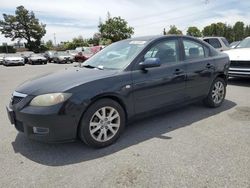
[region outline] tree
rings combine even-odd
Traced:
[[[224,35],[223,35],[228,41],[230,43],[234,41],[234,34],[232,26],[228,25],[226,25],[224,33]]]
[[[203,32],[202,30],[203,36],[224,36],[225,34],[225,32],[227,28],[226,24],[219,22],[217,23],[212,23],[211,25],[204,27]]]
[[[169,31],[168,30],[167,34],[171,34],[182,35],[182,31],[181,30],[177,30],[179,29],[174,25],[171,25]]]
[[[98,27],[101,34],[102,39],[106,40],[108,39],[114,42],[125,39],[130,38],[134,33],[134,28],[129,26],[128,25],[127,21],[126,21],[120,17],[111,17],[109,13],[109,18],[104,22],[106,23],[100,23]]]
[[[74,49],[78,47],[89,46],[88,42],[86,41],[88,40],[84,40],[82,36],[77,36],[79,37],[73,38],[72,42],[66,42],[62,45],[65,47],[62,47],[66,50]]]
[[[242,40],[244,37],[244,23],[239,21],[238,22],[237,21],[233,27],[234,36],[234,40],[237,41]]]
[[[245,28],[245,32],[244,33],[245,37],[249,37],[250,35],[250,25],[247,25]]]
[[[101,34],[99,33],[94,33],[93,38],[90,38],[88,41],[88,43],[94,45],[95,46],[99,45],[101,37]]]
[[[50,40],[46,42],[45,45],[48,49],[52,49],[53,47],[53,42],[54,41]]]
[[[193,26],[192,26],[190,27],[189,27],[187,31],[187,35],[189,35],[195,37],[201,37],[201,33],[199,29],[197,27]]]
[[[29,50],[38,51],[41,44],[41,38],[46,34],[46,30],[45,29],[46,25],[41,23],[39,23],[39,21],[35,16],[35,15],[32,10],[31,12],[30,12],[23,7],[25,6],[18,6],[15,11],[15,15],[11,15],[3,14],[3,16],[4,20],[0,20],[0,30],[2,34],[6,37],[11,39],[13,41],[16,39],[20,40],[23,39],[27,41],[26,46]]]

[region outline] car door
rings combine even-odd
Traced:
[[[189,99],[193,99],[199,97],[206,96],[210,85],[213,78],[214,70],[215,72],[214,60],[213,58],[209,56],[209,48],[203,44],[193,40],[184,38],[183,41],[184,58],[187,66],[186,69],[187,78],[186,79],[186,88],[187,96]]]
[[[180,102],[185,100],[185,63],[180,60],[180,49],[179,40],[175,38],[176,39],[164,39],[163,41],[159,41],[153,45],[143,54],[138,63],[143,61],[147,58],[160,58],[161,67],[148,68],[147,70],[140,70],[137,65],[132,72],[133,93],[134,101],[135,113],[141,113],[168,105]]]

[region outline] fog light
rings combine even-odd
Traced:
[[[48,134],[49,132],[49,128],[35,127],[33,127],[33,132],[36,134]]]

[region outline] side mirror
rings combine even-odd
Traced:
[[[155,67],[159,67],[161,65],[160,60],[159,58],[148,58],[144,60],[144,62],[139,63],[140,70],[141,69],[143,69]]]

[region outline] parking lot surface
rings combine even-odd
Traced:
[[[45,144],[29,140],[15,130],[8,120],[5,108],[16,86],[28,79],[71,66],[72,64],[59,65],[55,64],[33,66],[29,65],[13,67],[0,66],[0,164],[0,187],[103,187],[230,187],[250,187],[250,79],[230,79],[224,104],[219,108],[213,109],[204,107],[201,103],[192,104],[173,111],[156,115],[130,123],[121,137],[115,144],[103,149],[93,149],[89,148],[79,141],[62,144]]]

